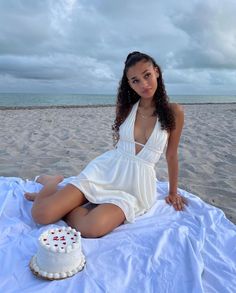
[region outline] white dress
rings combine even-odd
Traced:
[[[165,148],[168,140],[168,132],[161,129],[160,123],[157,119],[153,130],[147,142],[143,147],[136,155],[135,144],[140,144],[134,141],[134,127],[139,101],[134,104],[132,109],[125,121],[120,127],[119,133],[120,137],[115,149],[108,151],[91,161],[79,175],[75,179],[69,182],[82,191],[89,202],[97,204],[106,203],[111,203],[120,207],[123,211],[128,222],[133,222],[135,218],[149,210],[154,204],[156,197],[156,177],[154,168]]]

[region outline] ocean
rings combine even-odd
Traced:
[[[111,95],[79,94],[50,94],[28,93],[0,93],[0,108],[11,108],[40,107],[63,106],[81,106],[104,105],[115,105],[115,95]],[[236,103],[236,95],[232,96],[224,95],[226,96],[208,95],[169,95],[171,102],[175,102],[184,104],[213,103]]]

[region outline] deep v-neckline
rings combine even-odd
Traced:
[[[135,124],[137,116],[137,111],[140,101],[140,100],[136,103],[135,107],[136,106],[134,115],[134,119],[132,127],[132,132],[134,144],[134,154],[135,156],[139,156],[144,149],[149,143],[149,142],[154,134],[156,127],[158,119],[158,116],[157,118],[154,126],[149,137],[148,138],[145,144],[140,143],[135,140]],[[142,145],[142,149],[137,153],[136,152],[136,143],[140,145]]]

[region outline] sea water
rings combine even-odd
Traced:
[[[111,95],[79,94],[54,94],[24,93],[0,93],[0,108],[9,107],[28,107],[61,106],[66,106],[105,105],[114,105],[116,101],[115,94]],[[171,102],[175,102],[184,104],[207,103],[236,103],[236,96],[228,96],[206,95],[170,95],[169,97]]]

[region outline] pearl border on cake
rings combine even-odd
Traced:
[[[83,254],[81,252],[81,261],[80,265],[72,270],[67,272],[57,273],[49,273],[45,271],[40,270],[40,269],[37,264],[37,261],[36,256],[33,256],[30,262],[30,268],[33,273],[34,274],[38,277],[49,280],[57,280],[64,279],[70,277],[71,277],[83,269],[85,265],[85,258]]]

